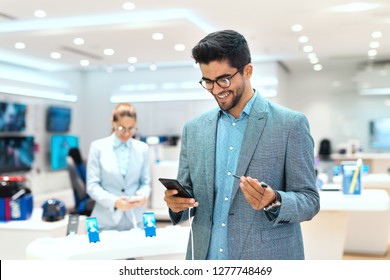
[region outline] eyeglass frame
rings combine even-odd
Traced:
[[[114,130],[116,131],[122,135],[124,135],[127,131],[130,134],[134,134],[136,132],[137,128],[134,126],[135,127],[125,128],[124,126],[120,125]]]
[[[218,86],[225,89],[231,86],[231,79],[241,71],[245,66],[241,66],[243,67],[238,68],[238,70],[233,74],[227,77],[222,77],[214,80],[202,78],[201,79],[199,82],[200,85],[205,89],[209,91],[213,90],[214,89],[214,85],[216,82]],[[221,86],[218,82],[218,80],[223,80],[221,79],[227,80],[229,84],[228,86]],[[202,83],[203,81],[212,82],[212,87],[210,88],[205,87]]]

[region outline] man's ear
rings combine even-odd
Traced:
[[[253,65],[251,63],[247,64],[244,68],[244,74],[246,78],[250,78],[252,76],[253,70]]]

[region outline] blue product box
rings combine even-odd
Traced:
[[[98,225],[97,218],[95,217],[90,217],[86,218],[86,225],[89,242],[92,243],[100,242],[99,228]]]
[[[145,234],[146,237],[151,237],[156,236],[156,218],[154,213],[152,212],[147,212],[143,213],[143,218]]]
[[[362,165],[356,162],[342,162],[341,168],[342,176],[342,189],[344,194],[353,195],[357,195],[361,194],[362,188],[361,176],[362,170]]]
[[[19,198],[14,200],[10,198],[0,198],[0,221],[19,220],[26,220],[30,218],[33,210],[33,198],[31,193],[25,194]]]

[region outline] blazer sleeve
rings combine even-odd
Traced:
[[[314,166],[314,143],[310,133],[309,123],[306,117],[301,113],[297,113],[292,121],[288,135],[287,140],[285,164],[285,188],[279,192],[281,196],[282,204],[280,208],[279,214],[274,221],[275,224],[290,223],[297,223],[310,220],[320,211],[320,200],[315,181],[316,180]]]

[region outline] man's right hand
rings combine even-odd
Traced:
[[[174,212],[180,212],[186,210],[191,207],[198,207],[199,203],[194,200],[196,199],[192,198],[187,198],[175,196],[178,192],[177,190],[165,190],[165,193],[164,200],[169,208]]]

